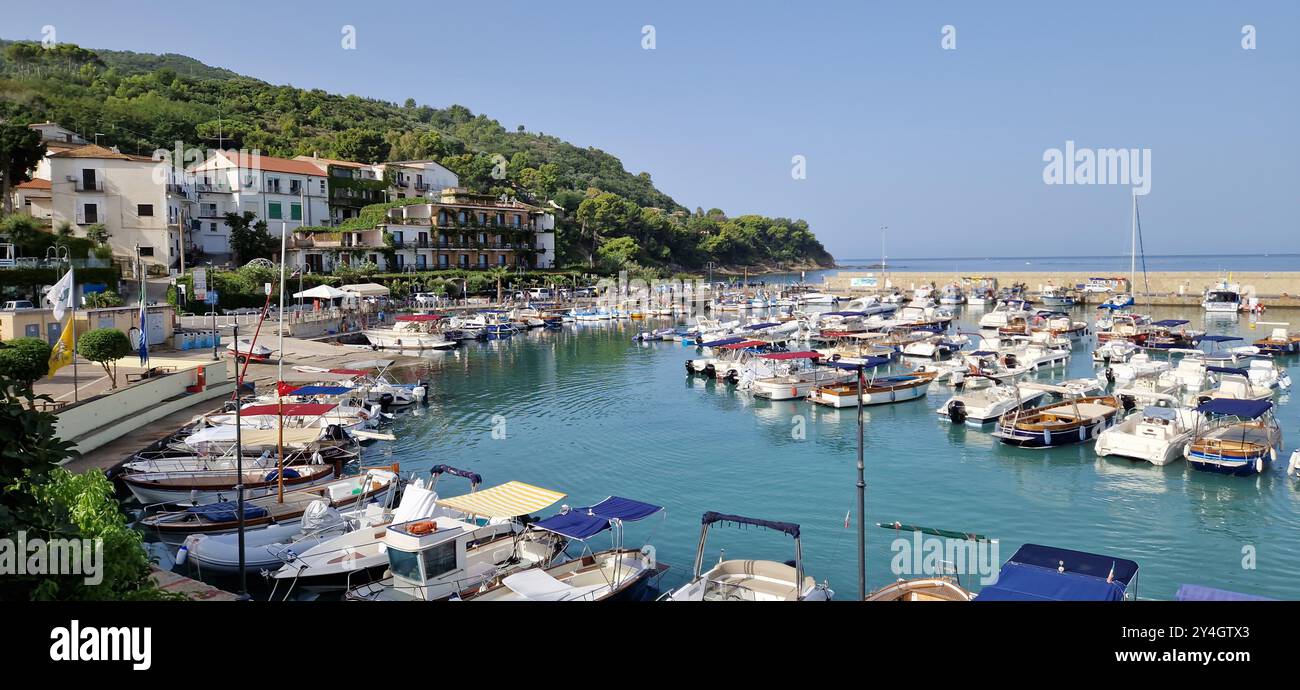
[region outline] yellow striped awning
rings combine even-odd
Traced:
[[[564,498],[566,494],[515,481],[514,481],[473,493],[439,500],[440,505],[467,513],[492,518],[508,518],[529,514],[543,509]]]

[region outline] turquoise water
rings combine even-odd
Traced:
[[[674,585],[690,573],[702,511],[712,510],[801,523],[806,571],[850,599],[856,594],[856,526],[845,530],[844,521],[855,500],[856,410],[836,411],[801,401],[773,402],[755,399],[726,385],[686,376],[682,363],[696,352],[677,343],[632,344],[629,337],[643,327],[633,322],[567,325],[560,331],[537,331],[431,356],[427,368],[432,381],[429,407],[399,415],[392,429],[400,440],[369,447],[367,462],[398,460],[405,473],[443,463],[480,472],[488,486],[515,479],[566,492],[569,505],[587,505],[614,493],[667,506],[666,516],[628,527],[629,539],[654,543],[660,560],[672,564],[663,584]],[[1021,450],[999,444],[986,432],[945,422],[934,412],[950,392],[937,384],[924,400],[867,409],[868,581],[872,588],[891,582],[889,543],[895,535],[872,524],[892,521],[979,533],[999,540],[1002,561],[1023,543],[1032,542],[1128,557],[1140,563],[1139,596],[1171,599],[1180,583],[1191,582],[1281,598],[1300,597],[1300,531],[1295,528],[1300,489],[1285,473],[1285,461],[1299,436],[1300,412],[1282,396],[1279,413],[1285,440],[1282,459],[1261,477],[1235,478],[1190,471],[1182,461],[1161,468],[1120,458],[1098,459],[1089,444],[1046,450]],[[707,561],[725,547],[729,557],[793,558],[793,542],[775,531],[716,529],[710,535]],[[1092,376],[1089,340],[1076,346],[1068,377]],[[1207,331],[1258,337],[1267,331],[1248,331],[1246,318],[1206,323]],[[1203,315],[1173,308],[1154,311],[1156,318],[1191,318],[1199,326]],[[449,478],[439,489],[445,496],[464,492],[463,480]],[[1256,550],[1257,568],[1242,569],[1243,547]],[[1289,359],[1292,377],[1300,381],[1296,358]],[[806,437],[793,433],[802,415]],[[974,329],[968,314],[963,314],[963,330]]]

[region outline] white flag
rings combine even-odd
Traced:
[[[74,287],[73,271],[71,269],[47,292],[46,299],[52,303],[54,318],[58,321],[62,320],[66,310],[73,309]]]

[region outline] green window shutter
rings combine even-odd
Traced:
[[[294,202],[291,206],[291,220],[300,221],[302,220],[302,205]]]
[[[282,214],[281,203],[277,202],[268,202],[268,213],[269,219],[276,220],[282,219]]]

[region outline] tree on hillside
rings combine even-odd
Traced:
[[[273,258],[276,252],[276,244],[268,232],[266,221],[257,219],[253,212],[247,210],[241,214],[230,212],[225,214],[224,219],[231,229],[230,244],[237,263],[245,263],[256,258]]]
[[[369,129],[353,128],[338,133],[335,138],[334,149],[335,156],[341,159],[369,163],[377,163],[387,160],[390,148],[390,144],[384,140],[383,136],[380,132]]]
[[[87,360],[98,363],[110,378],[112,388],[117,388],[116,367],[116,361],[132,353],[130,342],[125,333],[114,328],[102,328],[89,331],[79,337],[77,349],[78,353]]]
[[[41,140],[38,132],[22,125],[14,124],[2,124],[0,128],[0,196],[3,200],[3,209],[5,216],[12,212],[12,200],[11,189],[20,183],[30,180],[30,172],[44,156],[46,152],[46,146]]]

